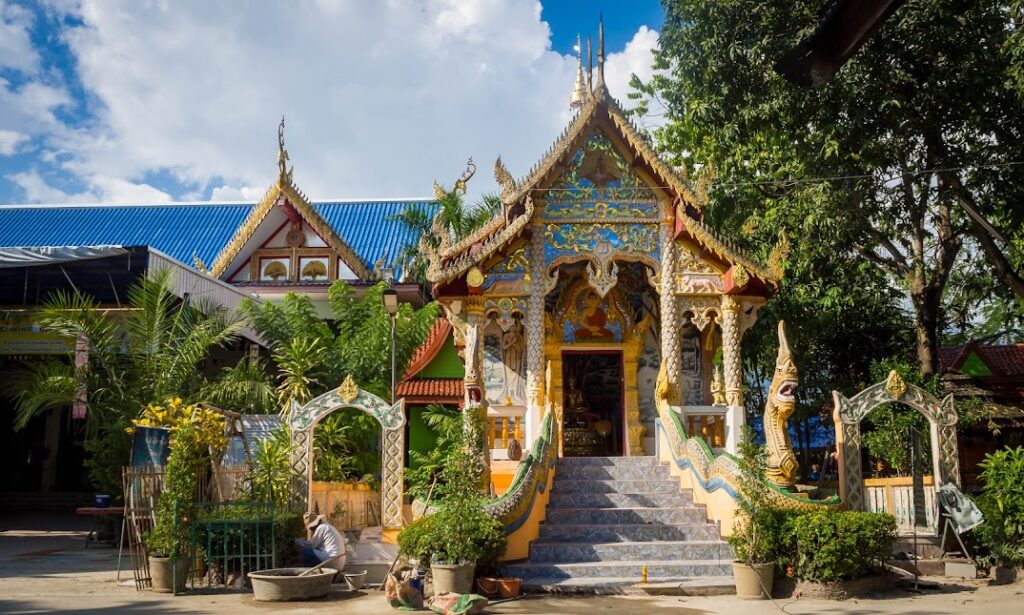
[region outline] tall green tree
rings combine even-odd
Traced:
[[[756,251],[771,243],[783,227],[795,241],[794,257],[807,263],[832,261],[836,269],[807,271],[809,278],[859,292],[855,285],[875,277],[860,266],[867,262],[902,292],[912,314],[916,359],[924,375],[936,372],[948,281],[963,267],[966,275],[989,273],[1001,293],[1019,291],[1012,274],[1020,261],[1015,248],[1024,214],[1020,206],[1024,176],[1021,147],[1024,130],[1024,109],[1010,79],[1014,62],[1004,46],[1011,31],[1006,3],[989,0],[922,0],[904,4],[827,84],[812,90],[792,85],[776,74],[772,66],[815,27],[821,0],[769,3],[754,0],[669,0],[657,63],[660,72],[640,93],[660,100],[667,110],[668,123],[655,134],[662,148],[680,163],[714,163],[721,177],[707,215],[721,228],[729,228]]]
[[[160,403],[173,396],[197,401],[219,399],[267,400],[270,383],[253,373],[248,363],[207,378],[202,368],[211,351],[236,340],[243,322],[223,308],[178,298],[172,291],[174,279],[168,270],[157,270],[151,277],[141,279],[128,290],[126,310],[115,315],[108,314],[94,299],[79,292],[56,292],[38,309],[35,318],[43,330],[75,341],[88,351],[86,362],[76,366],[73,355],[48,359],[12,375],[17,401],[15,429],[21,429],[35,416],[51,410],[65,408],[78,401],[86,405],[85,446],[89,454],[86,464],[92,483],[113,493],[120,491],[120,466],[128,462],[130,439],[125,430],[148,403]]]
[[[330,313],[327,318],[321,317],[309,296],[288,293],[281,303],[243,302],[242,310],[251,320],[254,327],[269,344],[276,364],[280,408],[285,411],[292,400],[300,404],[340,384],[349,374],[360,387],[386,399],[390,397],[391,361],[391,320],[383,306],[382,296],[387,287],[383,282],[357,291],[344,281],[335,281],[328,290]],[[396,318],[396,357],[398,378],[440,314],[438,306],[432,302],[417,310],[407,303],[401,303]]]

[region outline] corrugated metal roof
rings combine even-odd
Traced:
[[[254,203],[191,203],[160,205],[89,205],[0,207],[0,247],[115,245],[152,247],[187,264],[197,256],[209,265],[233,235],[253,207]],[[415,241],[416,233],[401,222],[388,219],[410,207],[435,209],[437,205],[425,200],[332,202],[312,203],[319,213],[371,269],[383,256],[386,264],[391,264],[406,244]]]
[[[313,203],[314,208],[335,230],[341,237],[359,256],[371,271],[380,259],[384,259],[385,265],[393,264],[405,245],[417,241],[416,232],[401,221],[389,219],[409,208],[418,208],[430,211],[432,216],[437,207],[436,203],[424,200],[418,201],[331,202],[319,202]],[[400,278],[400,271],[396,271],[396,278]]]
[[[0,209],[0,246],[77,246],[96,245],[149,246],[190,265],[194,254],[207,263],[211,262],[252,208],[251,204],[173,204],[169,205],[127,205],[95,206],[89,205],[4,207]]]

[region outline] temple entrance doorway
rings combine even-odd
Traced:
[[[622,456],[625,449],[624,422],[623,352],[619,351],[562,351],[563,383],[563,456],[571,457],[586,456]]]

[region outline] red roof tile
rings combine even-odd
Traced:
[[[457,403],[462,401],[464,396],[464,384],[461,378],[431,378],[429,379],[416,379],[403,381],[397,385],[397,393],[400,397],[407,398],[407,401],[435,401],[447,403]]]
[[[403,382],[413,377],[429,364],[443,347],[452,329],[451,324],[443,316],[439,316],[432,327],[423,343],[416,349],[402,378]]]
[[[957,371],[969,355],[971,351],[976,352],[980,359],[996,374],[1008,376],[1024,376],[1024,344],[1000,345],[983,345],[972,342],[964,346],[941,348],[939,351],[940,371]]]

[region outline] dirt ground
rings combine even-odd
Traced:
[[[257,603],[249,593],[220,593],[174,596],[135,591],[128,560],[123,561],[120,583],[117,578],[117,550],[106,547],[83,548],[90,521],[64,516],[0,516],[0,613],[12,614],[57,612],[78,614],[95,613],[233,613],[246,610],[256,613],[343,613],[355,615],[395,612],[386,603],[382,594],[375,591],[347,592],[337,591],[322,600],[304,603]],[[643,596],[579,597],[532,597],[489,607],[488,613],[527,614],[593,615],[597,613],[647,613],[652,611],[696,615],[713,614],[759,615],[781,612],[791,615],[844,613],[864,615],[885,614],[915,615],[965,613],[1004,615],[1024,612],[1024,583],[1010,586],[988,586],[983,582],[966,582],[940,590],[920,593],[900,592],[880,598],[836,602],[797,599],[745,602],[730,596],[707,597]]]

